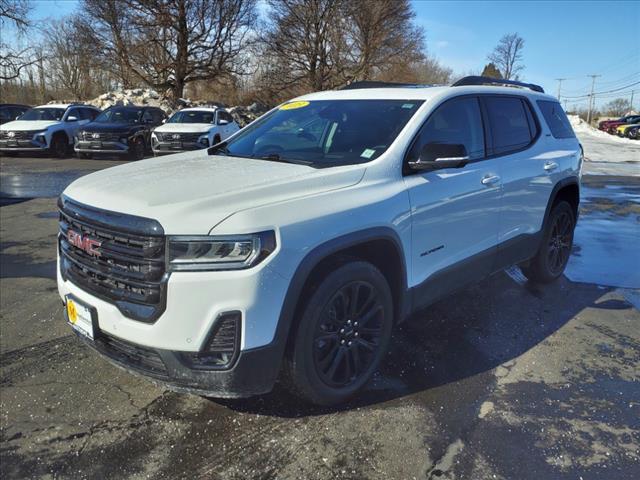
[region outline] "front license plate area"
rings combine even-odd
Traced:
[[[73,329],[79,333],[92,340],[94,339],[94,333],[92,312],[91,308],[78,301],[74,298],[66,295],[66,309],[69,322]]]
[[[91,142],[90,147],[94,149],[98,149],[102,148],[102,142]]]

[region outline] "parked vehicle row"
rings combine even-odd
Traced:
[[[27,106],[5,105],[1,107],[3,123],[0,127],[0,153],[7,155],[42,152],[61,159],[74,151],[81,158],[90,158],[96,154],[113,154],[125,156],[133,160],[139,160],[152,151],[156,155],[207,148],[224,140],[240,129],[229,112],[221,108],[209,107],[180,110],[168,118],[161,108],[146,106],[113,106],[102,111],[90,105],[72,103],[68,104],[50,104],[31,108]]]
[[[599,129],[613,135],[616,135],[623,138],[638,139],[640,138],[640,115],[627,115],[614,120],[609,120],[601,121],[598,125]]]

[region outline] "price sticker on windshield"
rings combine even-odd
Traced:
[[[281,106],[279,110],[290,110],[302,108],[307,106],[311,103],[308,101],[297,101],[289,103],[288,103],[282,106]]]

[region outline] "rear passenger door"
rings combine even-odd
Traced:
[[[541,138],[542,133],[540,120],[532,103],[524,96],[512,95],[486,95],[480,97],[486,114],[487,122],[489,155],[500,162],[503,192],[502,196],[498,232],[498,253],[496,269],[508,266],[531,257],[536,253],[546,207],[554,186],[562,176],[560,165],[562,152],[548,150],[549,143]]]
[[[464,145],[470,160],[463,168],[451,168],[419,172],[406,170],[404,179],[410,197],[412,225],[412,263],[411,286],[415,288],[414,305],[418,308],[454,290],[488,275],[495,261],[501,186],[500,181],[498,160],[486,158],[484,129],[479,100],[476,96],[464,96],[447,100],[431,113],[419,131],[408,152],[404,162],[416,161],[424,145],[432,143]]]

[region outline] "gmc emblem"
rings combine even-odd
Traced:
[[[100,256],[101,254],[98,249],[101,245],[101,241],[90,238],[87,236],[84,237],[79,233],[72,230],[67,230],[67,239],[70,244],[82,250],[90,255],[96,256]]]
[[[181,138],[181,135],[179,134],[173,134],[172,137],[174,140],[177,140]]]

